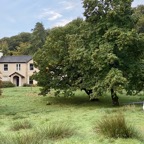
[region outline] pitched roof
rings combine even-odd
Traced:
[[[15,72],[10,75],[8,76],[11,77],[13,75],[18,75],[22,77],[22,78],[26,78],[24,76],[17,72]]]
[[[32,56],[24,55],[20,55],[22,56],[2,56],[0,59],[0,63],[25,63],[31,60],[32,58]]]

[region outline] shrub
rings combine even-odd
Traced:
[[[11,83],[13,82],[7,81],[2,81],[2,88],[4,88],[15,87],[15,84]]]
[[[27,83],[23,84],[23,87],[31,87],[33,85],[29,84],[25,84]]]
[[[98,131],[99,132],[105,136],[113,138],[129,138],[138,137],[138,134],[134,128],[126,123],[124,116],[121,114],[117,114],[115,115],[111,115],[107,116],[107,114],[102,120],[101,119],[98,123],[96,128]]]
[[[10,129],[14,131],[18,131],[22,129],[28,129],[32,128],[32,125],[29,121],[25,120],[23,121],[18,121],[13,123]]]

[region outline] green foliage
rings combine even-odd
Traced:
[[[35,74],[35,78],[40,86],[43,86],[42,93],[45,94],[50,91],[51,87],[52,88],[56,90],[62,90],[66,93],[71,90],[74,90],[78,88],[78,87],[82,87],[82,81],[83,81],[86,86],[87,82],[82,80],[83,75],[90,82],[91,81],[88,75],[86,77],[86,71],[88,71],[88,69],[85,64],[89,64],[90,60],[90,56],[89,58],[85,53],[85,49],[77,49],[72,45],[71,41],[75,40],[75,38],[76,34],[81,32],[81,27],[86,27],[87,24],[84,23],[82,19],[78,18],[70,23],[64,27],[59,27],[55,28],[50,31],[49,30],[49,35],[43,48],[36,53],[34,57],[35,65],[40,71],[39,72]],[[82,65],[81,63],[84,59],[85,65]],[[81,57],[83,54],[83,58]]]
[[[138,5],[138,6],[134,8],[134,12],[133,16],[136,20],[137,22],[135,26],[136,30],[140,33],[144,33],[144,5]]]
[[[27,83],[23,84],[23,87],[31,87],[33,85],[29,84],[25,84]]]
[[[15,87],[15,86],[12,82],[8,81],[2,81],[2,88],[4,88]]]
[[[50,30],[46,42],[41,50],[36,53],[34,59],[36,63],[35,64],[40,71],[36,73],[35,78],[42,87],[42,95],[48,93],[51,89],[55,89],[59,92],[61,90],[65,91],[80,89],[84,89],[91,90],[94,92],[93,96],[98,96],[102,95],[108,91],[112,90],[117,98],[116,91],[123,91],[124,88],[129,94],[142,91],[144,87],[144,78],[143,71],[141,66],[143,62],[144,50],[144,38],[143,34],[138,33],[135,27],[137,21],[133,14],[134,10],[131,6],[132,0],[126,0],[128,1],[121,0],[117,1],[105,0],[83,0],[84,16],[86,16],[86,21],[79,19],[74,20],[65,26],[63,27],[58,27]]]
[[[33,55],[38,49],[42,47],[45,42],[46,37],[48,34],[48,30],[45,30],[42,24],[43,23],[37,22],[34,29],[32,30],[33,32],[31,33],[23,32],[17,35],[7,38],[8,37],[0,39],[0,50],[2,50],[3,54],[6,55]]]
[[[31,36],[31,46],[29,50],[29,54],[34,54],[38,49],[42,48],[43,44],[44,45],[46,38],[47,35],[45,30],[43,24],[39,22],[37,22],[34,29],[33,28],[33,32]]]
[[[110,115],[106,115],[98,122],[97,127],[97,131],[107,137],[116,138],[137,138],[139,137],[139,133],[135,130],[133,126],[128,125],[124,117],[124,114],[123,116],[120,112],[120,114]]]
[[[125,0],[114,1],[106,0],[104,1],[100,0],[96,0],[92,1],[84,0],[84,6],[85,10],[84,15],[86,16],[86,20],[97,29],[97,46],[93,52],[92,56],[93,58],[93,63],[97,70],[96,72],[97,74],[96,82],[94,86],[95,93],[98,95],[108,90],[113,89],[114,91],[126,89],[129,94],[136,92],[134,91],[140,92],[143,88],[143,72],[141,69],[141,65],[143,57],[144,52],[143,48],[144,40],[144,36],[138,33],[134,29],[136,22],[133,16],[133,10],[131,7],[131,0],[123,1]]]
[[[5,40],[1,40],[0,43],[0,49],[3,53],[3,55],[7,55],[8,53],[8,42],[4,39]]]
[[[9,55],[14,53],[12,52],[16,53],[18,49],[16,48],[21,47],[21,43],[29,43],[31,38],[31,34],[29,33],[23,32],[15,36],[13,36],[9,38],[4,38],[0,39],[0,43],[1,49],[4,54],[5,55]]]

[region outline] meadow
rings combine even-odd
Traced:
[[[0,97],[0,144],[144,144],[144,110],[142,109],[142,105],[123,105],[124,103],[140,101],[144,101],[144,93],[136,96],[127,96],[123,94],[119,95],[120,107],[113,107],[112,105],[110,96],[107,94],[101,97],[99,101],[89,101],[87,95],[81,91],[76,91],[75,96],[66,98],[64,97],[54,97],[53,92],[44,97],[39,95],[39,87],[17,87],[13,88],[7,88],[3,89],[3,93]],[[98,122],[104,119],[109,116],[115,115],[116,114],[122,114],[124,117],[128,125],[130,125],[140,134],[140,138],[112,138],[106,137],[100,133],[96,128]]]

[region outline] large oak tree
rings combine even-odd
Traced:
[[[119,105],[117,93],[118,91],[122,91],[125,89],[129,94],[133,94],[143,90],[144,86],[143,64],[144,48],[144,37],[143,33],[139,33],[135,26],[137,24],[137,20],[133,14],[133,9],[131,6],[131,0],[83,0],[83,6],[85,10],[84,15],[86,17],[86,21],[83,21],[80,19],[75,20],[63,27],[58,27],[50,30],[49,35],[43,48],[38,51],[35,56],[36,65],[40,71],[35,76],[36,79],[43,88],[41,93],[45,94],[52,89],[56,89],[58,93],[61,89],[66,94],[72,90],[81,89],[85,90],[91,96],[99,96],[107,92],[111,92],[111,94],[113,105]]]

